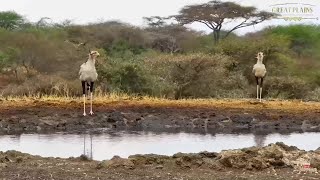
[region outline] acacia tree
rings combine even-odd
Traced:
[[[3,28],[8,30],[12,30],[17,28],[22,25],[23,25],[24,21],[24,18],[20,15],[13,11],[2,11],[4,12],[0,12],[0,28]]]
[[[146,22],[148,26],[153,28],[153,27],[157,28],[158,27],[164,27],[162,26],[166,25],[165,19],[166,21],[168,18],[157,16],[152,16],[150,17],[143,17],[143,18]]]
[[[250,6],[246,7],[232,2],[223,2],[216,0],[207,3],[196,5],[189,5],[184,7],[180,10],[178,15],[170,16],[177,20],[181,24],[188,24],[192,23],[197,22],[204,24],[213,31],[214,41],[219,42],[221,29],[225,24],[232,22],[239,22],[237,25],[227,31],[223,38],[227,37],[230,33],[237,29],[257,24],[276,16],[276,14],[263,11],[259,11],[254,7]]]

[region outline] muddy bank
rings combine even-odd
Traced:
[[[88,160],[84,157],[63,159],[59,158],[44,158],[14,151],[0,152],[0,179],[101,179],[116,179],[120,180],[129,179],[135,180],[154,179],[183,180],[181,179],[195,180],[210,179],[225,180],[229,179],[264,180],[284,179],[289,180],[303,179],[306,180],[319,179],[320,161],[320,150],[307,152],[281,143],[275,143],[259,149],[255,147],[236,150],[221,151],[221,153],[207,152],[188,154],[178,153],[172,156],[164,156],[151,154],[147,155],[134,155],[126,159],[116,156],[110,160],[100,161],[92,161]]]
[[[277,132],[281,133],[300,132],[320,132],[320,107],[319,103],[311,103],[296,102],[292,103],[278,102],[270,102],[260,103],[248,101],[234,102],[230,101],[224,102],[215,102],[204,104],[194,102],[193,104],[181,102],[159,104],[150,102],[148,103],[142,103],[138,101],[99,102],[95,104],[95,114],[91,116],[82,117],[82,106],[81,102],[73,101],[61,103],[54,101],[40,101],[36,100],[27,102],[9,102],[2,101],[0,107],[0,134],[31,132],[80,131],[92,128],[110,128],[120,130],[138,130],[168,132],[176,132],[180,131],[204,133],[268,133]]]

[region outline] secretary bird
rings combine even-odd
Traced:
[[[259,99],[259,96],[260,98],[260,103],[261,101],[262,92],[263,80],[265,76],[267,71],[266,72],[266,68],[264,64],[263,63],[263,56],[264,58],[263,52],[259,52],[257,55],[257,62],[253,67],[253,71],[252,71],[256,79],[257,87],[257,99]],[[260,87],[260,96],[259,95],[259,85]],[[259,78],[260,80],[260,85],[259,82]]]
[[[87,61],[80,66],[79,77],[82,83],[83,99],[83,116],[86,116],[86,112],[85,108],[86,102],[85,104],[86,96],[86,86],[88,87],[88,91],[90,91],[90,115],[93,115],[92,106],[92,99],[93,95],[94,83],[97,79],[98,75],[95,67],[96,58],[100,56],[100,54],[96,51],[90,51],[89,49],[89,57]]]

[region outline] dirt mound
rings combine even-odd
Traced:
[[[320,151],[304,151],[292,146],[288,146],[282,143],[276,143],[260,148],[253,147],[235,150],[222,151],[221,153],[204,152],[198,153],[178,153],[171,156],[167,156],[151,154],[147,155],[134,155],[127,158],[123,158],[116,156],[110,160],[106,160],[101,162],[89,160],[85,158],[70,158],[66,159],[60,158],[44,158],[22,153],[16,151],[0,152],[0,179],[68,179],[118,179],[147,180],[151,179],[176,180],[186,179],[193,180],[205,180],[209,179],[226,180],[234,179],[261,180],[265,180],[284,179],[288,180],[305,179],[319,179],[318,173],[320,161]]]
[[[168,168],[176,167],[181,168],[197,168],[199,167],[213,169],[220,169],[231,168],[251,170],[263,170],[269,168],[289,168],[300,169],[307,165],[311,165],[311,168],[316,168],[320,170],[320,151],[311,151],[309,152],[301,150],[293,146],[288,146],[282,143],[277,143],[275,144],[271,144],[265,147],[260,148],[256,147],[247,148],[235,150],[227,150],[220,153],[200,152],[202,153],[178,153],[172,156],[163,156],[150,154],[148,155],[137,155],[131,156],[127,159],[116,157],[108,161],[102,162],[102,167],[110,167],[114,168],[121,167],[131,168],[154,165],[155,167]]]
[[[19,163],[23,161],[31,158],[31,156],[27,154],[16,151],[11,150],[13,151],[1,152],[0,150],[0,163],[5,163],[12,162]]]
[[[134,163],[129,159],[125,159],[118,156],[114,156],[111,160],[103,161],[102,162],[98,164],[97,169],[106,168],[117,168],[121,167],[129,169],[133,169],[134,167]]]
[[[259,170],[264,169],[271,167],[293,167],[294,165],[293,161],[297,160],[302,154],[296,147],[291,147],[287,146],[282,143],[275,144],[271,144],[263,148],[259,148],[255,147],[238,150],[226,151],[221,152],[220,155],[219,161],[223,166],[227,167],[236,168],[255,169]]]

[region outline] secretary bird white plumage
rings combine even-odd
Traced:
[[[257,99],[259,99],[259,85],[260,87],[260,101],[261,103],[262,88],[263,84],[263,80],[265,76],[267,71],[266,72],[266,68],[264,64],[263,63],[263,56],[264,58],[263,52],[259,52],[257,55],[257,62],[253,67],[253,71],[252,71],[255,76],[257,85]],[[259,78],[260,80],[260,86],[259,83]]]
[[[89,49],[89,57],[87,61],[80,66],[79,76],[82,83],[83,97],[83,107],[84,109],[83,116],[86,116],[85,105],[86,105],[85,101],[86,97],[86,86],[87,86],[90,92],[90,101],[91,99],[90,108],[90,115],[93,115],[92,106],[92,102],[93,92],[94,82],[97,80],[98,74],[97,74],[95,66],[96,58],[100,56],[100,54],[96,51],[90,51]]]

